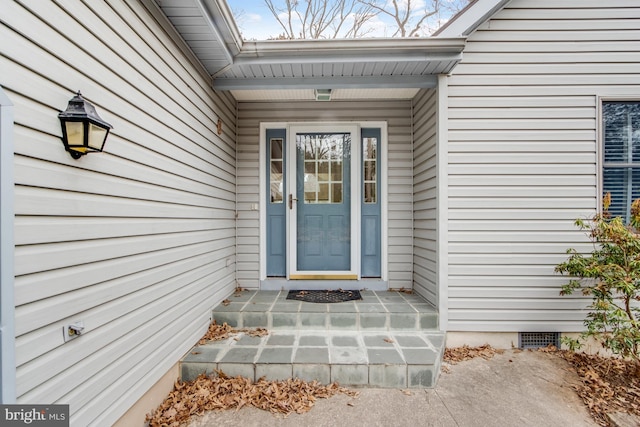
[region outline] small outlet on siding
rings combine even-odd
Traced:
[[[76,338],[83,334],[84,330],[84,321],[78,321],[73,323],[69,324],[63,326],[63,332],[64,342],[67,342]]]

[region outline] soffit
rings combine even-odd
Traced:
[[[409,39],[305,40],[245,42],[232,64],[214,74],[214,88],[222,90],[304,88],[412,88],[434,87],[436,75],[449,73],[461,59],[465,41],[463,38],[446,39],[413,38]]]
[[[396,88],[392,89],[386,88],[347,88],[343,89],[333,89],[331,93],[331,101],[352,100],[361,100],[410,99],[414,98],[419,89],[411,88]],[[264,101],[315,101],[315,95],[314,90],[310,89],[268,89],[266,90],[232,90],[231,92],[237,101],[255,101],[259,102]]]
[[[215,0],[154,0],[158,6],[210,75],[229,65],[233,61],[233,57],[239,53],[241,44],[241,37],[226,3]]]
[[[413,89],[435,87],[438,74],[449,74],[462,58],[465,41],[465,37],[441,38],[310,40],[259,41],[243,42],[226,2],[222,0],[155,0],[159,7],[212,77],[214,89],[228,90],[241,99],[288,93],[295,97],[306,96],[313,89],[350,89],[343,92],[345,99],[363,99],[374,98],[376,93],[383,94],[388,98],[403,98],[408,95],[400,90],[394,96],[392,91],[375,92],[382,89]]]

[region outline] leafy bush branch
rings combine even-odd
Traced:
[[[596,215],[588,220],[577,219],[575,223],[578,227],[586,232],[594,244],[594,250],[589,254],[582,254],[573,249],[568,249],[569,258],[564,262],[556,266],[555,270],[573,278],[562,287],[561,295],[569,295],[579,290],[586,296],[592,296],[592,301],[588,308],[590,310],[584,322],[586,329],[577,340],[566,339],[562,340],[573,349],[580,348],[586,338],[592,337],[613,353],[636,361],[640,365],[640,203],[640,199],[634,201],[631,206],[631,217],[628,225],[619,217],[611,218],[607,211],[612,197],[608,193],[604,200],[604,213]]]

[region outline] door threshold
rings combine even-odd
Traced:
[[[294,290],[322,290],[331,289],[335,290],[339,289],[348,290],[363,290],[384,291],[388,290],[388,282],[380,279],[371,279],[349,280],[342,279],[328,280],[318,280],[308,279],[288,280],[285,278],[269,278],[260,281],[260,290],[267,291]]]
[[[356,274],[292,274],[289,276],[289,280],[357,280],[358,278]]]

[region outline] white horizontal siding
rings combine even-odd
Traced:
[[[327,103],[307,102],[239,102],[238,107],[238,256],[237,274],[240,287],[255,288],[259,286],[259,212],[251,210],[251,204],[259,204],[259,127],[261,122],[301,122],[384,121],[388,122],[388,219],[389,287],[410,289],[412,281],[412,171],[411,120],[411,101],[334,101]]]
[[[573,331],[582,329],[584,299],[559,296],[560,286],[567,280],[554,273],[554,266],[566,258],[565,250],[570,247],[588,251],[590,247],[584,235],[573,224],[574,219],[594,214],[597,202],[598,151],[597,146],[597,96],[640,96],[640,6],[634,1],[514,0],[470,36],[462,60],[449,79],[449,270],[448,329],[454,331]]]
[[[437,175],[436,171],[437,153],[437,140],[436,136],[437,128],[437,93],[435,89],[420,91],[413,101],[413,183],[414,246],[413,269],[413,282],[414,290],[434,305],[438,306],[437,253]]]
[[[231,97],[214,93],[206,74],[172,30],[153,2],[146,1],[76,2],[3,1],[0,22],[0,84],[15,105],[15,271],[17,390],[19,403],[70,403],[71,425],[111,425],[186,353],[208,325],[211,308],[235,288],[235,102]],[[58,115],[78,88],[96,107],[101,116],[114,126],[104,152],[73,160],[61,145]],[[85,332],[79,339],[63,343],[62,326],[77,320],[84,320]],[[224,132],[218,136],[215,123],[221,118]]]

